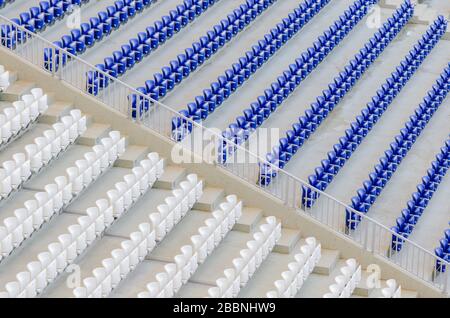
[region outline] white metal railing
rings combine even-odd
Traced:
[[[125,115],[136,123],[146,126],[165,138],[173,141],[172,121],[175,117],[194,128],[179,144],[185,152],[194,154],[196,158],[224,169],[277,198],[286,206],[308,215],[343,236],[351,239],[364,249],[382,257],[445,293],[450,293],[450,270],[449,263],[413,242],[400,236],[385,226],[325,193],[312,187],[308,183],[269,163],[264,159],[229,140],[223,138],[220,134],[201,125],[180,114],[175,110],[141,93],[134,88],[102,71],[90,64],[60,48],[38,35],[30,32],[0,14],[0,43],[2,47],[72,86]],[[266,164],[277,172],[277,176],[267,187],[259,182],[260,164]],[[319,198],[313,207],[307,208],[301,205],[302,185],[312,190]],[[346,225],[346,215],[349,211],[361,216],[361,222],[357,230],[349,230]],[[391,247],[391,240],[394,235],[404,242],[402,251],[398,253]],[[142,111],[139,106],[135,113],[132,106],[133,102],[150,107],[148,111]],[[226,163],[220,160],[218,154],[224,148],[228,154]],[[439,261],[446,270],[438,271],[435,264]],[[102,81],[109,81],[108,85],[102,89]],[[47,59],[43,58],[46,53]]]

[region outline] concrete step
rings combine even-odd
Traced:
[[[89,146],[93,146],[99,143],[101,139],[107,137],[109,132],[111,131],[111,126],[109,125],[94,123],[88,127],[84,134],[78,138],[77,143],[83,145]]]
[[[381,0],[379,3],[380,6],[384,8],[393,9],[395,9],[399,7],[403,2],[402,0]]]
[[[30,93],[31,89],[36,88],[35,83],[30,82],[21,80],[18,80],[9,86],[5,91],[0,94],[0,100],[12,102],[20,100],[23,95]]]
[[[26,130],[23,131],[17,138],[13,139],[13,141],[6,144],[6,147],[2,147],[0,154],[0,164],[8,160],[12,160],[13,156],[18,153],[25,153],[25,147],[30,144],[34,143],[36,138],[42,136],[46,130],[51,129],[51,125],[37,123],[37,124],[31,126]]]
[[[126,150],[124,154],[121,155],[118,159],[115,164],[116,167],[129,168],[131,169],[137,166],[141,160],[145,159],[149,152],[149,148],[145,146],[131,145],[126,149]]]
[[[447,40],[449,40],[450,42],[450,29],[447,29],[442,38],[442,39]]]
[[[378,286],[373,287],[369,288],[368,285],[369,280],[368,279],[372,273],[367,271],[363,269],[362,271],[361,280],[355,289],[352,296],[358,297],[369,298],[383,298],[382,289],[387,287],[386,280],[381,278]],[[418,293],[415,291],[401,289],[401,298],[418,298]]]
[[[78,196],[76,200],[71,203],[64,211],[66,212],[78,214],[85,215],[88,208],[96,206],[96,201],[104,198],[108,198],[107,193],[109,190],[114,189],[117,182],[122,182],[125,175],[130,174],[132,170],[123,168],[115,167],[111,168],[104,174],[93,183],[89,185],[89,187]]]
[[[236,223],[233,229],[233,230],[245,232],[249,233],[253,232],[256,228],[257,224],[260,222],[263,217],[263,212],[261,209],[257,208],[248,207],[244,207],[242,211],[242,215],[238,221]]]
[[[141,223],[149,222],[149,215],[154,212],[158,211],[157,206],[164,203],[166,198],[172,195],[171,190],[157,189],[152,188],[148,190],[146,194],[139,199],[138,201],[125,216],[121,218],[107,230],[107,234],[124,238],[125,239],[129,238],[130,234],[137,231]],[[124,169],[122,168],[113,168],[116,169]]]
[[[281,232],[281,236],[277,243],[276,244],[273,251],[279,253],[286,254],[290,254],[296,245],[299,240],[301,236],[300,231],[296,230],[282,228]]]
[[[291,249],[289,254],[272,251],[261,265],[252,278],[245,287],[243,287],[238,297],[243,298],[265,298],[267,293],[268,292],[275,289],[274,282],[282,278],[282,272],[289,270],[288,264],[295,261],[295,255],[301,252],[302,240],[297,240],[297,242]],[[286,239],[288,236],[292,237],[296,236],[293,230],[286,229],[282,229],[282,234]]]
[[[0,288],[3,292],[6,283],[16,280],[16,274],[27,270],[27,264],[33,261],[37,261],[37,255],[42,252],[47,251],[49,243],[57,242],[60,235],[67,233],[67,228],[71,225],[76,224],[78,216],[72,215],[58,215],[42,226],[38,231],[33,234],[32,238],[24,241],[7,259],[7,260],[0,263]]]
[[[186,169],[176,166],[167,166],[164,171],[164,172],[161,177],[157,180],[154,186],[154,188],[169,190],[171,190],[175,189],[180,182],[186,177]]]
[[[211,212],[217,209],[220,203],[222,203],[224,200],[225,193],[223,189],[219,188],[208,187],[204,189],[203,194],[194,206],[194,209],[200,210],[202,211]]]
[[[9,84],[11,85],[15,83],[18,79],[18,73],[14,71],[9,70]]]
[[[211,217],[211,214],[207,212],[195,210],[191,210],[186,215],[159,244],[147,257],[148,260],[153,260],[167,262],[174,262],[174,257],[180,253],[181,247],[188,245],[192,245],[191,237],[198,234],[199,228],[205,225],[206,220]]]
[[[208,289],[212,287],[211,285],[202,284],[198,283],[188,282],[184,285],[183,285],[175,297],[176,298],[204,298],[208,297]]]
[[[335,282],[335,277],[340,274],[340,267],[345,265],[344,260],[338,259],[334,267],[328,275],[320,274],[315,272],[311,273],[303,284],[301,288],[297,293],[296,298],[322,298],[324,294],[329,293],[329,286]],[[326,251],[322,254],[326,254]]]
[[[419,24],[428,25],[434,21],[437,17],[438,15],[437,11],[429,7],[428,5],[424,4],[417,4],[415,7],[414,14],[411,20],[411,23]]]
[[[55,102],[50,104],[49,107],[46,112],[39,117],[39,122],[49,124],[53,124],[59,121],[63,116],[67,116],[73,108],[73,104],[66,102],[61,101],[57,101]]]
[[[118,286],[111,294],[108,298],[136,298],[139,292],[146,291],[146,285],[152,282],[156,282],[156,275],[165,271],[164,266],[169,263],[154,261],[149,261],[145,260],[140,264],[139,264],[135,270],[128,275],[126,279],[121,282]]]
[[[330,274],[334,269],[339,259],[340,253],[340,252],[336,250],[322,249],[321,252],[321,257],[318,263],[315,267],[314,269],[314,273],[324,275],[330,275]]]
[[[84,159],[84,155],[88,152],[92,151],[91,147],[79,145],[72,145],[54,161],[50,165],[46,167],[33,177],[27,182],[25,183],[24,187],[31,190],[40,191],[45,191],[45,187],[49,184],[54,183],[55,178],[59,176],[66,176],[67,174],[66,170],[70,167],[74,166],[76,161],[79,160]]]
[[[103,236],[101,240],[97,240],[91,245],[80,255],[76,258],[75,262],[79,267],[79,273],[81,281],[86,278],[92,276],[92,271],[96,268],[102,266],[102,260],[106,258],[110,258],[112,250],[120,248],[123,239],[109,236]],[[42,297],[54,297],[73,298],[73,288],[69,287],[67,283],[67,280],[69,273],[63,272],[61,276],[46,289]]]
[[[365,270],[362,270],[361,275],[361,279],[357,286],[356,287],[353,293],[355,295],[365,297],[370,297],[371,294],[373,290],[373,287],[369,289],[368,283],[368,279],[373,273],[374,272],[369,272]]]
[[[215,286],[217,278],[223,277],[223,272],[225,269],[233,266],[232,260],[240,256],[240,250],[247,248],[246,243],[253,238],[251,234],[237,231],[231,231],[224,239],[221,243],[207,259],[204,263],[199,266],[197,270],[191,278],[190,282]]]

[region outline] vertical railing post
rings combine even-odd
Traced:
[[[0,15],[1,24],[5,26],[0,39],[2,46],[9,51],[41,68],[45,69],[52,76],[88,94],[100,101],[109,105],[118,110],[130,119],[145,125],[164,137],[170,136],[172,131],[171,120],[180,114],[175,110],[160,103],[150,101],[148,97],[122,82],[105,74],[99,76],[98,70],[93,66],[51,43],[38,35],[27,30]],[[301,180],[281,169],[273,167],[280,176],[269,185],[259,184],[256,179],[259,172],[258,163],[269,163],[243,147],[241,148],[229,140],[224,140],[221,135],[211,132],[210,138],[219,145],[213,153],[213,163],[218,161],[219,151],[226,151],[228,157],[235,158],[228,164],[220,162],[217,164],[253,185],[256,185],[265,192],[281,199],[286,207],[292,207],[302,210],[302,185],[308,186],[313,194],[320,194],[320,198],[313,207],[304,206],[304,212],[327,226],[337,233],[345,234],[362,245],[365,250],[391,259],[392,249],[390,242],[392,233],[389,229],[375,221],[363,215],[357,235],[353,236],[344,230],[346,222],[345,212],[349,207],[335,198],[310,187],[308,183]],[[437,258],[434,254],[418,246],[410,241],[405,241],[404,247],[406,251],[395,253],[396,259],[390,260],[409,272],[417,276],[423,273],[420,277],[440,288],[445,293],[450,293],[450,271],[449,264],[445,262],[447,271],[439,273],[441,280],[435,282],[429,278],[430,261],[435,263]],[[187,134],[190,141],[190,150],[202,158],[206,154],[203,147],[196,153],[196,141],[202,146],[208,146],[208,141],[204,140],[205,132],[210,132],[206,128],[187,119],[182,119],[182,125],[192,124],[193,132]],[[105,82],[108,77],[109,87],[103,87],[99,84],[100,78]],[[242,153],[245,158],[245,162],[239,162],[237,155]],[[87,76],[88,72],[93,72],[92,83],[90,83]],[[43,54],[47,48],[50,55],[46,61]],[[200,133],[201,140],[195,140],[196,136],[195,132]],[[17,32],[7,32],[8,28]],[[135,107],[133,117],[133,104]]]

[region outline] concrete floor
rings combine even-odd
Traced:
[[[364,141],[327,190],[328,193],[348,204],[379,158],[450,59],[450,41],[441,41]],[[364,76],[353,90],[340,104],[285,169],[299,178],[306,179],[327,153],[386,78],[427,27],[419,25],[408,25]],[[369,215],[387,226],[392,226],[449,133],[450,103],[448,98],[433,118],[371,210]],[[254,101],[299,54],[307,48],[352,1],[348,0],[334,0],[301,31],[204,123],[207,127],[224,129]],[[183,108],[271,28],[301,1],[295,0],[280,0],[187,80],[166,97],[163,102],[178,110]],[[348,36],[261,128],[276,128],[282,136],[285,132],[375,31],[362,22]],[[118,168],[109,171],[61,215],[51,221],[30,240],[26,241],[12,256],[0,264],[0,286],[14,279],[15,274],[20,271],[62,233],[90,206],[130,170]],[[222,0],[121,79],[133,86],[140,86],[226,15],[245,0]],[[139,202],[126,217],[114,224],[103,239],[95,244],[81,256],[79,261],[85,278],[113,248],[139,225],[170,194],[169,190],[151,189]],[[135,294],[159,272],[203,220],[205,212],[191,211],[184,222],[192,227],[178,226],[162,245],[113,293],[112,297]],[[183,287],[178,295],[204,295],[207,290],[230,264],[232,259],[252,236],[249,234],[233,231],[199,269],[188,284]],[[429,250],[436,247],[450,219],[450,179],[447,174],[410,239]],[[93,64],[97,63],[178,4],[176,0],[162,0],[80,57]],[[23,202],[66,167],[72,165],[62,157],[53,164],[54,172],[45,172],[29,185],[36,185],[14,198],[13,206]],[[0,163],[7,160],[34,136],[48,127],[39,124],[0,154]],[[313,295],[321,297],[334,273],[324,282],[322,277],[311,276],[298,296]],[[64,282],[69,274],[64,274],[47,290],[44,296],[72,296]],[[16,0],[16,2],[1,10],[0,14],[13,18],[32,5],[31,1]],[[113,0],[92,1],[83,8],[82,20],[102,9]],[[42,34],[52,41],[69,31],[63,20]],[[449,12],[450,5],[440,0],[431,2],[445,12]],[[0,219],[4,218],[14,208],[4,210],[2,205]],[[383,19],[387,18],[393,10],[382,9]],[[77,157],[85,148],[75,151]]]
[[[108,5],[114,5],[114,0],[89,0],[89,2],[81,6],[80,11],[81,15],[80,18],[80,23],[89,22],[90,17],[97,16],[98,11],[104,11]],[[35,6],[39,7],[40,0],[15,0],[13,3],[0,10],[0,14],[10,18],[18,18],[21,13],[28,12],[31,7]],[[44,30],[44,31],[39,34],[50,41],[60,40],[61,36],[70,33],[70,29],[67,22],[69,21],[70,15],[66,14],[63,19],[56,21],[53,26]]]
[[[450,18],[450,2],[443,0],[426,0],[422,2],[426,4],[427,4],[440,13],[438,14],[442,14],[448,18],[449,16]]]
[[[30,10],[28,9],[34,6],[39,6],[39,4],[40,0],[15,0],[14,2],[7,5],[4,8],[0,9],[0,14],[9,18],[18,18],[20,14],[20,13]]]
[[[256,74],[254,78],[245,85],[217,110],[205,121],[204,125],[212,128],[225,129],[232,122],[234,122],[237,116],[241,116],[244,109],[249,108],[251,103],[256,101],[257,97],[264,94],[264,90],[270,86],[289,66],[289,64],[295,63],[296,58],[309,47],[313,45],[313,43],[329,26],[348,6],[352,1],[331,2],[330,7],[324,8],[322,13],[314,20],[282,49],[267,65]],[[338,46],[329,56],[340,62],[346,61],[353,53],[354,48],[363,44],[365,40],[374,34],[375,30],[367,28],[363,19],[355,28],[342,42],[343,45]],[[321,64],[313,73],[318,74],[326,70],[327,78],[338,68],[332,63],[332,59],[327,58]],[[293,120],[290,116],[287,120]]]
[[[241,56],[245,56],[246,52],[269,32],[278,23],[299,5],[299,1],[295,0],[288,1],[278,1],[254,22],[244,32],[239,34],[227,47],[219,52],[190,79],[177,87],[170,95],[165,98],[163,102],[174,107],[178,110],[186,108],[187,103],[193,101],[197,95],[203,94],[203,90],[210,87],[211,83],[217,80],[218,76],[223,74],[225,70],[231,68],[233,63],[236,63]],[[296,56],[300,49],[299,45],[303,45],[300,40],[306,43],[312,42],[305,39],[304,35],[314,37],[315,33],[320,32],[318,17],[315,17],[293,38],[275,55],[278,56],[282,51],[291,48]],[[259,79],[268,82],[278,70],[286,63],[281,59],[273,57],[269,63],[272,67],[267,64],[255,74],[249,82],[250,84]],[[231,106],[237,103],[227,101],[209,118],[220,116],[218,115],[224,111],[229,111]],[[234,95],[238,95],[240,90],[252,94],[257,88],[246,85],[237,90]],[[337,8],[337,2],[332,2],[323,11]],[[270,72],[269,77],[265,76],[261,73],[264,69]],[[224,117],[222,113],[223,120],[229,119],[232,113],[228,114]],[[239,105],[246,105],[245,101],[239,99]],[[209,119],[203,124],[208,125]],[[274,16],[273,20],[267,19]],[[334,14],[337,15],[340,10]],[[313,27],[308,29],[310,25]]]
[[[135,87],[143,86],[146,80],[151,79],[153,73],[160,71],[162,66],[166,65],[186,48],[191,46],[193,42],[203,35],[222,19],[245,1],[243,0],[228,0],[218,2],[211,7],[187,27],[183,29],[146,58],[138,65],[121,77],[121,80]],[[146,27],[151,25],[163,16],[168,14],[170,10],[174,9],[181,1],[168,0],[159,3],[147,13],[141,17],[134,18],[133,23],[128,23],[122,30],[113,34],[105,40],[93,50],[89,50],[81,57],[92,64],[101,63],[105,57],[109,56],[114,51],[119,49],[122,44],[128,43],[129,39],[136,37],[137,33],[145,31]]]

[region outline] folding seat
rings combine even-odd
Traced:
[[[195,98],[195,102],[198,108],[199,108],[203,109],[207,111],[207,113],[214,111],[215,107],[215,106],[212,102],[208,101],[205,100],[204,96],[200,95]]]
[[[177,5],[176,10],[179,15],[185,18],[189,21],[192,21],[194,18],[195,20],[195,12],[191,10],[190,9],[186,4],[180,4],[182,5]]]
[[[298,68],[297,64],[290,64],[289,67],[290,81],[291,81],[296,84],[294,85],[299,85],[302,80],[302,77],[298,74],[299,72],[299,66]]]
[[[55,20],[54,16],[50,13],[44,11],[39,7],[31,7],[29,10],[30,14],[32,19],[35,19],[43,22],[44,26],[53,24]]]
[[[224,37],[226,42],[228,42],[235,35],[239,32],[242,21],[237,20],[235,16],[233,15],[229,15],[228,14],[227,19],[223,19],[220,21],[220,25],[215,26],[214,28],[216,32],[217,33]]]
[[[371,119],[375,118],[375,116],[374,114],[370,114],[367,110],[363,113],[367,116],[366,118],[360,115],[357,115],[356,118],[356,122],[359,126],[361,129],[369,131],[371,130],[373,126],[373,122]]]
[[[354,133],[353,130],[349,129],[346,129],[345,134],[346,139],[347,137],[348,142],[353,143],[351,144],[359,145],[361,142],[363,138],[363,137],[359,135]]]
[[[268,118],[271,112],[271,110],[267,107],[263,106],[256,102],[252,102],[254,103],[251,103],[250,107],[252,111],[252,112],[260,118],[261,118],[261,121],[264,121],[264,119]]]
[[[99,18],[97,17],[91,17],[89,21],[90,29],[88,30],[86,25],[88,24],[86,23],[82,23],[81,26],[83,33],[87,33],[94,37],[97,41],[98,41],[102,40],[103,36],[108,36],[111,32],[112,28],[110,24],[106,22],[101,22]]]
[[[8,107],[3,110],[4,119],[3,121],[5,126],[5,123],[8,130],[9,128],[11,136],[12,135],[16,135],[21,129],[21,118],[20,113],[17,113],[16,109],[13,107]],[[8,135],[8,133],[5,134]]]
[[[285,98],[289,96],[289,94],[293,92],[295,90],[296,86],[293,80],[292,81],[292,76],[290,72],[291,71],[284,71],[282,76],[277,77],[277,82],[282,88],[283,95]]]
[[[276,32],[271,34],[274,35],[276,34],[276,36],[283,44],[287,42],[290,37],[289,36],[289,29],[285,28],[281,23],[276,24]],[[275,29],[273,29],[271,30],[275,30]]]
[[[213,39],[211,39],[206,36],[201,36],[199,40],[200,41],[199,43],[202,48],[203,54],[204,54],[206,58],[208,58],[218,50],[219,46],[218,42],[217,42]],[[194,44],[194,46],[196,42],[197,43],[196,41]]]
[[[277,45],[277,41],[274,40],[271,34],[266,34],[263,40],[259,40],[257,45],[252,47],[252,48],[256,55],[257,52],[254,50],[257,49],[258,50],[258,54],[262,56],[263,57],[263,61],[267,61],[279,48],[280,46]]]
[[[403,219],[404,219],[405,223],[404,227],[406,228],[406,232],[408,236],[412,231],[414,229],[414,225],[418,223],[417,222],[420,217],[421,216],[413,213],[412,213],[407,209],[403,209],[401,214]]]
[[[101,11],[97,14],[101,24],[99,24],[104,26],[103,31],[111,29],[117,29],[120,25],[120,20],[119,18],[114,16],[110,16],[107,12],[103,11]],[[108,34],[110,33],[109,31]]]
[[[203,11],[203,9],[200,5],[196,4],[199,2],[198,1],[188,0],[184,0],[184,4],[186,8],[192,10],[195,14],[196,16],[200,15]]]
[[[201,64],[212,55],[212,53],[211,49],[207,46],[203,46],[200,42],[195,42],[192,44],[192,48],[190,48],[186,49],[186,53],[189,57],[189,55],[187,52],[188,50],[193,52],[189,53],[197,60],[199,64]]]
[[[187,55],[183,54],[181,54],[176,57],[181,68],[183,68],[183,70],[184,74],[188,74],[191,72],[195,71],[198,65],[198,62],[190,59],[188,59]]]
[[[235,9],[232,14],[227,15],[227,24],[223,23],[221,27],[227,26],[227,29],[234,35],[235,35],[246,26],[246,19],[242,14],[241,10],[239,9]]]
[[[137,63],[141,61],[142,61],[143,57],[143,52],[142,52],[138,50],[133,50],[131,46],[132,45],[126,44],[124,45],[122,45],[121,48],[123,55],[129,58],[130,60],[128,64],[130,68],[131,67],[132,67]]]
[[[352,207],[356,210],[360,212],[367,213],[369,207],[368,203],[363,200],[361,200],[362,193],[359,194],[359,195],[352,198]],[[358,215],[356,215],[351,218],[355,218],[354,220],[360,221],[361,219],[362,218]]]
[[[178,33],[181,29],[181,25],[178,21],[173,19],[169,16],[166,15],[162,17],[162,21],[161,21],[164,27],[167,28],[168,33],[167,31],[166,33],[168,38],[172,37],[174,33]]]
[[[45,24],[44,20],[41,19],[36,17],[32,17],[31,13],[27,12],[22,12],[19,16],[22,25],[32,32],[45,30]]]
[[[427,175],[430,181],[431,182],[435,184],[436,189],[437,189],[437,185],[441,182],[442,178],[435,170],[431,168],[427,170]]]
[[[115,5],[117,9],[127,14],[128,18],[133,18],[136,14],[136,4],[140,2],[139,1],[127,0],[118,0],[120,1],[115,1]]]
[[[229,15],[226,19],[222,19],[218,25],[215,25],[213,29],[214,29],[215,33],[223,37],[225,41],[226,42],[230,41],[232,37],[238,33],[239,29],[234,23],[236,19],[233,15]]]
[[[233,141],[234,143],[239,145],[243,143],[244,141],[248,139],[249,135],[248,131],[244,129],[237,124],[235,123],[233,123],[229,125],[230,133],[234,140]],[[234,147],[233,145],[229,145],[229,146],[233,146]]]
[[[293,127],[296,134],[297,135],[305,139],[309,138],[309,137],[314,130],[315,124],[312,123],[308,118],[304,116],[300,116],[299,119],[298,123],[294,124]]]
[[[381,191],[380,187],[379,187],[375,185],[369,180],[365,180],[363,183],[363,189],[366,195],[370,198],[371,202],[371,204],[374,202],[379,195]]]
[[[62,41],[57,43],[62,45],[60,46],[65,49],[70,53],[74,55],[77,55],[77,47],[76,43],[72,40],[72,37],[68,35],[64,35],[61,39],[61,40]],[[81,42],[80,44],[80,48],[83,49],[82,44]]]
[[[49,1],[40,1],[39,4],[41,11],[54,17],[54,19],[61,19],[63,16],[63,11],[61,7],[51,5]]]
[[[237,87],[237,83],[233,81],[233,75],[231,71],[227,73],[228,77],[228,78],[222,75],[218,77],[218,82],[219,86],[222,90],[222,93],[224,97],[224,99],[227,99],[230,95]],[[215,89],[211,86],[213,90],[214,93]],[[227,79],[230,78],[231,82]]]
[[[268,57],[278,50],[282,45],[282,40],[280,35],[279,37],[278,30],[276,29],[271,29],[270,33],[264,35],[264,42],[258,43],[261,50],[264,47],[268,49],[267,55],[264,58],[265,62],[268,58]]]
[[[198,107],[196,103],[189,103],[187,106],[189,117],[192,117],[193,120],[197,122],[206,119],[208,115],[208,113],[207,109],[203,109]]]
[[[308,123],[308,127],[311,132],[314,132],[323,120],[323,118],[321,115],[313,113],[314,112],[310,109],[308,109],[305,111],[305,115],[304,117]]]
[[[395,172],[398,166],[401,161],[401,157],[399,155],[395,154],[390,150],[386,150],[388,151],[385,151],[385,156],[380,159],[380,162],[383,161],[386,163],[384,164],[387,169],[392,172]]]
[[[103,33],[100,29],[91,27],[91,25],[87,23],[82,23],[80,26],[80,30],[81,34],[77,37],[82,38],[81,41],[84,41],[86,45],[90,47],[91,46],[93,45],[95,41],[100,41],[103,37]]]
[[[270,94],[273,101],[275,101],[277,106],[281,104],[285,98],[286,97],[287,97],[282,87],[278,82],[273,82],[275,83],[272,83],[270,88],[273,94]],[[266,97],[270,97],[268,96],[266,95]]]
[[[261,125],[263,121],[263,117],[261,115],[254,113],[253,113],[252,109],[245,109],[243,112],[245,119],[250,123],[252,128],[255,129]]]
[[[119,23],[116,28],[118,28],[120,24],[125,23],[128,21],[128,16],[127,12],[119,10],[123,6],[123,2],[120,2],[119,9],[116,6],[107,6],[106,11],[109,17],[116,19]],[[115,2],[118,3],[119,1]]]
[[[221,105],[224,99],[224,97],[220,94],[215,94],[212,89],[207,89],[203,90],[203,96],[205,100],[208,104],[208,110],[209,112],[213,112],[215,109],[217,107]]]
[[[83,34],[81,30],[79,29],[72,29],[71,32],[72,40],[77,43],[77,53],[81,53],[85,51],[87,45],[87,47],[91,47],[94,43],[94,37],[91,35],[87,34]],[[81,44],[78,43],[81,42]]]
[[[435,173],[442,177],[445,176],[446,173],[448,169],[448,167],[444,164],[437,161],[433,161],[432,164],[432,169],[437,172]]]
[[[202,65],[205,60],[205,56],[199,51],[195,51],[194,48],[187,48],[185,51],[185,55],[187,59],[188,60],[193,61],[190,63],[194,63],[195,66],[194,71],[197,66],[198,65]],[[198,45],[196,48],[199,49]],[[192,66],[191,69],[192,71]]]
[[[125,3],[129,6],[134,6],[134,8],[136,11],[137,12],[142,12],[146,6],[147,7],[153,1],[149,0],[126,0]]]
[[[180,29],[181,28],[185,27],[188,23],[188,18],[185,16],[181,14],[177,11],[175,10],[171,10],[170,13],[170,18],[175,21],[180,25]]]
[[[357,144],[351,141],[346,137],[345,136],[340,138],[339,139],[339,144],[341,147],[341,151],[343,155],[344,158],[349,159],[354,150],[356,149],[357,145]]]
[[[165,42],[167,39],[172,37],[173,35],[173,29],[168,26],[165,26],[163,22],[161,21],[156,21],[153,25],[153,27],[151,27],[147,28],[147,33],[150,37],[153,33],[148,30],[152,28],[154,29],[154,34],[158,40],[160,44]]]
[[[322,189],[325,189],[333,179],[333,175],[325,171],[324,168],[320,167],[316,167],[318,168],[315,168],[314,172],[317,179],[322,185]],[[329,166],[326,167],[329,168]]]
[[[172,121],[172,130],[174,134],[174,137],[179,138],[176,140],[180,140],[185,137],[184,136],[185,133],[189,133],[191,132],[193,128],[192,123],[189,122],[185,119],[181,117],[174,117]],[[187,110],[181,110],[179,113],[183,116],[187,118],[191,118],[191,116]]]
[[[226,38],[221,29],[220,25],[215,25],[212,30],[208,30],[206,38],[210,41],[214,43],[212,47],[214,49],[213,52],[217,51],[219,47],[223,47],[225,45],[226,39]]]
[[[139,44],[143,46],[142,48],[142,52],[146,55],[150,53],[153,49],[157,48],[159,44],[157,39],[154,37],[148,35],[148,33],[144,32],[139,32],[138,34],[138,38]],[[131,45],[131,42],[133,39],[129,41]]]
[[[320,103],[314,102],[311,105],[311,111],[316,115],[322,118],[322,120],[327,117],[329,112],[327,108],[321,107]]]
[[[150,46],[144,43],[140,43],[138,39],[134,38],[133,38],[129,40],[129,49],[128,51],[128,47],[122,46],[122,50],[125,55],[125,52],[130,52],[133,57],[133,58],[136,62],[140,62],[143,58],[143,57],[148,55],[149,54],[151,49]]]
[[[122,66],[117,63],[114,62],[113,58],[109,57],[108,57],[104,59],[104,65],[98,64],[97,67],[101,70],[103,70],[111,76],[113,77],[117,77],[122,70],[123,73],[123,69]],[[103,88],[108,86],[109,82],[108,78],[106,76],[103,81],[103,77],[100,73],[99,76],[99,86]]]
[[[52,130],[48,130],[44,131],[43,135],[47,140],[50,146],[51,156],[53,158],[54,158],[60,153],[62,149],[61,144],[61,140],[60,136],[57,135],[55,130],[54,129]]]
[[[160,97],[164,97],[167,93],[167,91],[172,89],[175,85],[173,81],[169,78],[165,78],[163,74],[159,73],[155,73],[154,76],[154,81],[146,81],[146,84],[148,92],[154,92]],[[152,84],[154,84],[154,88],[153,89]]]
[[[280,168],[283,168],[291,158],[293,156],[288,152],[284,151],[281,147],[281,146],[278,145],[273,147],[272,152],[275,157],[276,158],[278,159]]]
[[[269,116],[271,112],[275,110],[277,106],[276,102],[273,101],[266,97],[268,96],[272,96],[273,94],[271,90],[267,90],[267,96],[263,95],[264,96],[258,96],[256,104],[257,104],[259,108],[263,108],[265,113],[267,117]]]
[[[114,51],[111,57],[115,60],[114,61],[118,66],[118,73],[119,75],[124,74],[127,69],[132,67],[135,63],[134,59],[130,58],[132,57],[124,56],[124,55],[122,51]]]
[[[322,106],[330,111],[334,109],[335,105],[339,102],[339,97],[331,92],[329,89],[327,89],[322,91],[322,96],[319,97],[315,100]]]
[[[281,138],[279,142],[282,150],[290,154],[291,156],[295,154],[297,151],[299,147],[299,145],[291,142],[290,141],[288,138]]]

